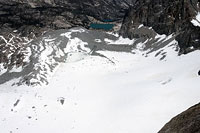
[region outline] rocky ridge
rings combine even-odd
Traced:
[[[197,104],[175,117],[166,124],[158,133],[199,133],[200,131],[200,104]]]
[[[0,34],[4,34],[14,31],[12,30],[17,30],[23,36],[29,36],[30,33],[34,33],[37,37],[38,36],[45,31],[59,29],[64,29],[73,27],[77,26],[81,26],[89,29],[90,23],[99,21],[100,22],[105,23],[109,22],[120,23],[123,19],[125,13],[133,3],[133,0],[122,0],[118,1],[114,0],[86,0],[82,1],[76,0],[64,0],[66,1],[58,0],[4,0],[0,0],[0,23],[1,29]]]
[[[134,5],[126,15],[120,32],[123,36],[131,38],[137,38],[142,36],[146,36],[145,32],[140,34],[136,33],[135,34],[135,29],[138,25],[143,24],[144,26],[151,27],[158,33],[160,34],[164,34],[168,35],[173,34],[176,38],[179,44],[180,50],[180,54],[183,53],[185,54],[189,52],[200,48],[200,27],[193,25],[191,21],[195,18],[199,10],[199,1],[197,0],[175,0],[177,1],[171,0],[146,0],[140,1],[142,0],[137,0]]]

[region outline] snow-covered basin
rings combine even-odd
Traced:
[[[166,60],[161,61],[152,55],[147,58],[139,52],[135,54],[126,53],[108,52],[102,51],[102,53],[114,61],[116,63],[110,62],[105,58],[94,56],[84,56],[83,60],[69,62],[65,63],[60,66],[51,80],[49,86],[38,87],[14,86],[10,87],[13,81],[0,86],[0,128],[2,133],[64,133],[156,133],[167,122],[173,117],[196,103],[200,102],[200,79],[197,75],[198,70],[200,70],[200,60],[196,60],[200,58],[200,52],[196,51],[186,55],[176,56],[173,54],[167,56]]]

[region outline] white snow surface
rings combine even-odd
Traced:
[[[146,52],[139,49],[135,49],[135,54],[131,53],[120,52],[98,51],[103,54],[114,62],[111,62],[105,58],[94,56],[86,56],[84,53],[80,54],[73,54],[69,62],[61,63],[47,86],[32,87],[22,86],[11,86],[15,80],[11,81],[4,84],[0,85],[0,128],[2,133],[92,133],[153,133],[157,132],[173,117],[200,101],[200,77],[196,74],[200,69],[200,60],[196,60],[200,57],[200,51],[196,51],[179,57],[170,44],[164,48],[167,54],[166,58],[162,61],[155,57],[156,52],[151,53],[148,57],[142,55]],[[77,38],[77,43],[82,43]]]
[[[192,22],[194,26],[196,26],[200,27],[200,12],[198,12],[198,15],[197,13],[196,18],[195,18],[190,22]]]
[[[138,29],[144,26],[142,23],[141,25],[139,25]]]
[[[128,38],[123,38],[121,35],[118,40],[114,40],[116,41],[106,38],[105,37],[104,41],[107,42],[107,44],[113,44],[118,45],[129,44],[130,45],[134,43],[134,39],[132,40]]]

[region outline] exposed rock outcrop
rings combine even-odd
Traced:
[[[26,37],[20,37],[19,35],[9,34],[9,35],[5,37],[0,35],[0,74],[2,71],[2,69],[7,70],[7,69],[10,70],[15,66],[15,67],[19,67],[25,65],[25,60],[26,56],[28,53],[25,48],[26,46],[31,40],[30,40]]]
[[[197,14],[199,7],[198,0],[146,0],[140,1],[142,0],[137,0],[134,5],[126,15],[120,32],[123,36],[131,38],[139,37],[138,36],[134,31],[135,27],[136,27],[141,24],[145,26],[152,27],[157,33],[162,34],[167,34],[165,35],[173,34],[175,35],[180,47],[180,53],[187,53],[196,49],[200,48],[200,27],[196,26],[194,26],[191,22],[191,20],[195,18]]]
[[[200,133],[200,104],[198,104],[194,106],[185,111],[174,118],[163,127],[158,133]]]
[[[70,28],[76,26],[82,26],[86,28],[89,28],[90,23],[98,21],[103,22],[108,20],[116,23],[123,20],[124,15],[128,8],[132,5],[133,1],[131,0],[85,0],[83,1],[77,0],[29,0],[0,0],[0,23],[1,29],[0,34],[4,34],[16,30],[24,36],[28,36],[32,32],[39,36],[41,33],[50,29],[59,29]]]

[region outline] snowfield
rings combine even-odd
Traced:
[[[69,60],[60,64],[49,81],[48,85],[29,87],[25,85],[19,86],[11,86],[19,79],[15,79],[0,85],[0,125],[1,133],[156,133],[173,117],[200,101],[200,78],[197,74],[200,69],[200,51],[196,51],[185,55],[178,56],[174,46],[177,42],[173,41],[161,49],[147,54],[149,51],[142,50],[143,46],[140,42],[132,52],[120,52],[104,50],[97,51],[100,55],[104,55],[104,57],[89,54],[86,48],[87,53],[81,52],[71,53]],[[118,42],[109,40],[109,44],[115,42],[114,45],[119,46]],[[85,44],[87,42],[80,42],[76,37],[75,42]],[[96,37],[97,43],[103,40]],[[70,43],[75,46],[72,39]],[[123,39],[125,41],[131,42],[127,39]],[[166,57],[161,60],[164,54]],[[119,40],[120,44],[124,41]],[[164,39],[159,40],[164,42]]]
[[[200,27],[200,12],[198,12],[198,15],[197,13],[196,18],[192,19],[192,21],[191,21],[194,26],[196,26]]]

